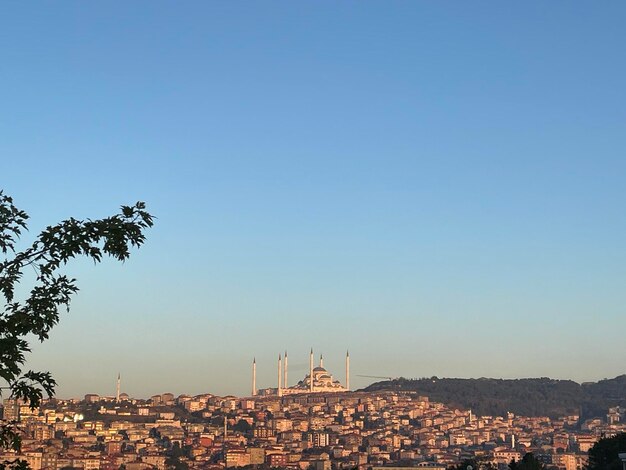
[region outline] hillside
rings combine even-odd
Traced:
[[[604,418],[610,406],[626,406],[626,374],[615,378],[580,384],[570,380],[558,380],[547,378],[515,379],[500,379],[482,378],[476,379],[436,378],[408,379],[402,378],[374,383],[363,390],[368,391],[388,390],[405,391],[414,391],[427,396],[432,400],[465,409],[470,409],[475,413],[481,415],[502,415],[509,411],[519,415],[555,417],[580,413],[583,419],[599,416]]]

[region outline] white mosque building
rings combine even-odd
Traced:
[[[273,395],[283,396],[288,395],[310,393],[323,393],[344,392],[349,391],[350,363],[350,359],[349,352],[346,353],[345,364],[345,374],[346,381],[344,386],[329,373],[323,366],[323,356],[320,356],[320,361],[318,366],[314,368],[313,357],[313,351],[311,348],[310,357],[310,369],[308,374],[296,384],[290,387],[288,384],[288,357],[286,351],[284,357],[284,363],[282,357],[279,353],[278,361],[277,378],[277,387],[257,390],[256,385],[256,359],[253,360],[252,369],[252,396],[260,395],[264,396]]]

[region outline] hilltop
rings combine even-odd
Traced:
[[[475,413],[481,415],[504,415],[507,411],[526,416],[547,416],[554,417],[577,414],[583,419],[594,417],[604,417],[611,406],[626,406],[626,375],[621,375],[612,379],[606,379],[596,382],[587,382],[580,384],[571,380],[559,380],[547,378],[506,379],[480,378],[476,379],[442,378],[435,377],[416,379],[408,379],[402,378],[374,383],[362,391],[394,390],[399,391],[414,391],[427,396],[432,400],[464,409],[470,409]]]

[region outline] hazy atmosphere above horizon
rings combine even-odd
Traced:
[[[76,261],[64,271],[77,279],[80,291],[46,343],[35,343],[26,367],[50,371],[58,382],[58,397],[114,393],[118,371],[122,376],[122,391],[138,397],[161,393],[249,394],[251,361],[256,356],[258,387],[275,386],[277,355],[287,350],[293,382],[307,374],[309,349],[323,354],[325,367],[342,381],[345,350],[350,350],[353,389],[377,380],[357,375],[404,377],[548,377],[590,381],[625,373],[626,283],[626,35],[624,2],[432,2],[147,2],[5,2],[0,7],[0,188],[31,216],[26,244],[44,227],[66,218],[96,218],[112,214],[122,205],[144,200],[156,220],[144,246],[125,263]]]

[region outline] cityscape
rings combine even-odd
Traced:
[[[606,416],[583,420],[577,414],[555,418],[520,416],[508,412],[503,416],[480,416],[467,409],[457,409],[414,392],[378,391],[353,391],[349,389],[349,353],[346,354],[346,370],[343,385],[323,365],[323,356],[314,367],[312,349],[309,373],[292,385],[289,381],[287,352],[278,358],[277,387],[256,389],[256,359],[252,364],[252,388],[249,397],[217,396],[209,393],[193,396],[164,393],[141,399],[123,393],[121,375],[117,377],[115,396],[88,394],[81,398],[44,400],[37,409],[15,399],[4,399],[4,421],[17,421],[23,434],[21,451],[0,455],[5,461],[19,458],[27,462],[32,470],[81,468],[85,470],[214,469],[245,467],[302,470],[413,468],[444,470],[472,460],[485,468],[504,469],[530,453],[548,469],[581,470],[588,465],[588,451],[600,440],[626,431],[626,409],[617,406],[606,410]]]
[[[626,470],[626,60],[626,1],[528,0],[521,2],[438,0],[63,0],[32,2],[0,0],[0,470]]]

